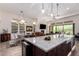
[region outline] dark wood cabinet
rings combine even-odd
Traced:
[[[33,46],[33,56],[45,56],[46,54],[43,50],[35,46]]]
[[[72,47],[71,48],[71,43],[70,41],[67,45],[67,53],[69,53],[71,51]]]
[[[31,44],[30,45],[29,50],[28,48],[28,52],[25,53],[29,53],[29,57],[31,53],[32,56],[67,56],[68,54],[71,50],[71,43],[69,42],[68,44],[65,42],[61,44],[47,52],[44,51],[36,46],[35,46]],[[28,55],[27,54],[27,56],[28,56]]]
[[[68,48],[68,45],[66,44],[66,42],[63,43],[52,49],[50,51],[46,52],[36,46],[32,45],[31,43],[28,43],[30,45],[30,48],[28,50],[29,53],[32,54],[32,56],[66,56],[68,54],[67,51],[69,48]],[[67,48],[68,48],[68,49]],[[69,52],[69,51],[68,51]],[[27,53],[27,52],[26,53]],[[28,55],[27,56],[28,56]],[[30,56],[30,55],[29,56]]]
[[[57,55],[56,52],[57,54],[56,48],[54,48],[48,52],[48,56],[56,56]]]
[[[3,42],[11,40],[11,34],[9,33],[5,33],[0,35],[1,37],[1,42]]]
[[[33,55],[31,56],[67,56],[70,51],[71,51],[73,46],[75,45],[75,41],[72,39],[73,40],[68,42],[66,41],[64,42],[55,47],[48,51],[47,52],[42,49],[41,49],[38,47],[28,42],[27,42],[30,46],[30,48],[28,50],[29,53]],[[27,52],[26,51],[26,53],[27,53]],[[29,56],[30,56],[30,55],[29,54]]]
[[[57,56],[64,56],[68,55],[68,54],[70,50],[68,49],[72,48],[68,46],[71,46],[65,42],[62,44],[60,44],[60,45],[56,47],[56,49],[57,53],[56,51]]]

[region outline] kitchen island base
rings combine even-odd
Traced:
[[[36,43],[32,43],[31,39],[28,39],[28,40],[23,40],[23,42],[26,42],[28,44],[29,44],[24,46],[24,43],[22,43],[22,56],[70,56],[71,55],[73,50],[75,50],[75,39],[74,38],[71,38],[69,41],[63,41],[61,44],[58,44],[58,43],[60,43],[61,41],[57,43],[55,40],[56,43],[55,44],[58,44],[58,45],[55,46],[52,46],[50,44],[47,44],[48,46],[46,50],[46,47],[45,48],[43,48],[44,46],[41,46],[38,43],[40,43],[41,41],[39,42],[37,41]],[[52,42],[50,42],[51,44]],[[51,49],[50,47],[52,47]],[[38,39],[37,40],[38,40]],[[44,43],[44,42],[43,42]],[[47,42],[46,43],[47,43]],[[36,44],[36,45],[35,45]],[[44,45],[44,44],[43,44]],[[46,46],[46,45],[45,45]],[[50,47],[49,46],[50,46]],[[49,47],[49,48],[48,48]],[[49,49],[50,48],[50,49]],[[25,53],[25,54],[24,54]]]

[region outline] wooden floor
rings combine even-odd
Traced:
[[[21,56],[22,55],[21,52],[22,54],[21,49],[21,45],[14,46],[12,47],[8,46],[8,45],[5,41],[4,43],[0,43],[0,56]]]
[[[73,51],[71,56],[79,56],[79,41],[76,41],[76,49]]]
[[[4,43],[0,43],[0,56],[21,56],[22,54],[22,50],[20,49],[22,49],[21,45],[13,46],[14,47],[9,47],[7,43],[5,41]],[[71,56],[79,56],[79,42],[77,40],[76,44],[76,48],[73,52]]]

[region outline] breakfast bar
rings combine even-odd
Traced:
[[[75,45],[75,41],[73,37],[74,36],[63,35],[65,36],[53,35],[44,35],[46,36],[34,37],[28,38],[24,38],[24,40],[22,42],[22,55],[25,56],[65,56],[69,55],[72,50],[72,49]],[[45,40],[46,37],[50,37],[50,40]],[[25,45],[25,46],[24,47],[24,45]]]

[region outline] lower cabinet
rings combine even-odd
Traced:
[[[56,47],[56,55],[59,56],[64,56],[66,51],[65,44],[65,43],[62,44]]]
[[[33,46],[33,55],[36,56],[66,56],[69,52],[71,50],[70,43],[69,44],[65,44],[67,43],[65,42],[61,44],[47,52],[46,52],[39,48],[35,46]]]
[[[56,47],[56,52],[57,56],[64,56],[68,55],[68,54],[71,50],[71,42],[68,43],[64,42],[64,43]]]
[[[45,56],[46,54],[46,52],[45,52],[39,48],[35,46],[33,46],[33,56]]]
[[[56,48],[53,48],[53,50],[51,50],[48,52],[48,56],[56,56],[57,55],[56,52],[57,54]]]
[[[71,44],[71,41],[70,42],[66,43],[68,42],[65,42],[61,44],[47,52],[44,51],[36,46],[32,44],[27,42],[29,45],[30,46],[23,46],[25,47],[21,50],[26,50],[27,51],[22,51],[22,54],[24,54],[25,52],[26,56],[67,56],[68,54],[71,50],[72,46],[71,47],[72,44],[73,43],[74,44],[76,43],[74,43],[73,42],[75,41],[72,42]],[[23,43],[23,45],[24,45],[24,44]],[[26,49],[24,49],[24,48],[25,48]]]
[[[54,48],[54,49],[47,52],[46,52],[35,46],[33,46],[33,56],[55,56],[56,54],[56,48]]]
[[[11,34],[9,33],[5,33],[0,35],[1,42],[3,42],[11,40]]]
[[[22,56],[33,56],[33,45],[32,44],[28,44],[28,43],[23,41],[22,44]]]

